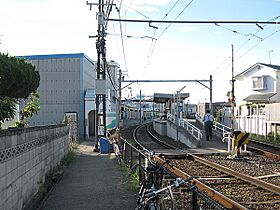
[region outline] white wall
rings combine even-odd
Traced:
[[[272,69],[268,67],[264,67],[262,66],[258,71],[258,66],[256,66],[253,70],[245,74],[243,78],[242,79],[238,78],[236,79],[235,86],[236,107],[237,107],[242,104],[246,103],[243,99],[252,94],[269,93],[276,92],[276,75],[275,70]],[[262,76],[265,75],[269,75],[267,82],[267,89],[258,91],[254,91],[253,89],[253,85],[252,78],[258,76]]]

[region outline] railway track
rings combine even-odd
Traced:
[[[136,143],[142,148],[144,149],[144,148],[149,150],[152,151],[159,149],[175,149],[176,147],[163,141],[158,138],[157,138],[151,133],[150,128],[151,125],[149,124],[145,124],[135,128],[133,131],[133,138]]]
[[[260,155],[249,156],[239,160],[231,160],[221,155],[203,155],[201,158],[193,155],[189,155],[187,159],[179,160],[172,160],[176,167],[185,173],[193,176],[198,180],[217,191],[249,209],[280,209],[280,163],[277,159]],[[159,140],[159,136],[150,134],[149,129],[146,129],[146,135],[141,134],[143,127],[136,132],[141,132],[135,135],[139,142],[143,142],[143,147],[158,148],[149,141],[154,141],[155,138]],[[165,140],[161,141],[161,145],[164,145]],[[169,143],[167,146],[163,148],[170,148]],[[257,151],[262,154],[259,150],[261,150],[260,147]],[[171,148],[174,149],[174,144]],[[270,153],[274,151],[271,149]],[[138,138],[142,136],[141,139]]]
[[[262,142],[254,139],[250,139],[250,141],[247,147],[248,149],[249,150],[254,152],[259,153],[266,156],[276,159],[280,161],[280,145],[265,143],[267,142]]]
[[[278,182],[278,186],[268,183],[261,179],[257,179],[247,175],[243,173],[237,172],[233,168],[225,167],[223,163],[223,165],[217,164],[213,164],[213,159],[209,158],[210,165],[204,158],[200,158],[200,161],[197,161],[197,156],[190,156],[190,158],[182,160],[173,160],[174,165],[179,169],[184,172],[194,177],[198,180],[207,185],[226,196],[249,209],[280,209],[280,194],[279,179],[276,185]]]

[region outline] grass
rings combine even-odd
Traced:
[[[121,166],[121,170],[124,181],[128,189],[129,190],[135,192],[137,192],[139,189],[139,177],[137,173],[138,172],[132,172],[127,165],[123,164]]]
[[[251,137],[255,139],[259,139],[258,140],[274,144],[280,144],[280,135],[277,135],[276,138],[276,142],[274,139],[274,135],[273,133],[269,133],[267,137],[267,138],[266,140],[264,135],[258,135],[258,136],[255,134],[250,134]]]

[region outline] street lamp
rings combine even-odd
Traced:
[[[266,52],[269,54],[269,64],[271,64],[271,52],[273,52],[273,50],[270,50]]]
[[[180,96],[180,92],[187,86],[183,86],[181,89],[176,92],[176,99],[177,97],[176,102],[177,100],[176,108],[177,112],[176,119],[177,133],[177,138],[175,139],[179,140],[179,106]]]

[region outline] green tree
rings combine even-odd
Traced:
[[[28,125],[27,120],[27,119],[32,117],[33,115],[38,113],[40,109],[39,95],[38,91],[36,91],[32,93],[31,94],[27,99],[26,98],[27,104],[20,112],[20,121],[16,122],[16,127],[25,127]]]
[[[13,117],[15,115],[16,111],[16,101],[17,103],[16,99],[11,98],[7,97],[5,97],[0,100],[0,126],[2,121],[3,123],[4,119],[8,119]],[[0,127],[1,129],[1,125]]]
[[[28,97],[31,93],[36,91],[39,86],[40,78],[39,72],[35,68],[31,63],[27,63],[24,59],[10,56],[0,53],[0,125],[6,119],[13,118],[16,112],[16,102],[20,100]]]
[[[40,77],[39,72],[35,70],[35,66],[30,63],[27,63],[25,59],[15,57],[11,57],[7,55],[0,53],[0,97],[7,97],[19,99],[20,98],[24,98],[28,97],[30,93],[34,92],[39,87]]]

